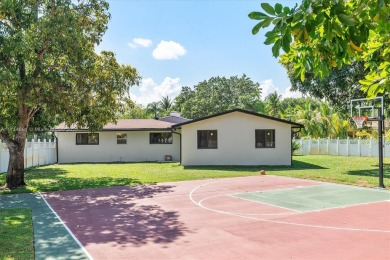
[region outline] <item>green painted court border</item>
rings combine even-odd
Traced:
[[[22,193],[24,194],[0,195],[0,209],[15,208],[28,208],[32,210],[32,216],[34,235],[34,251],[36,260],[53,259],[60,260],[71,259],[84,260],[92,258],[58,216],[46,201],[40,193]]]
[[[390,191],[382,190],[337,184],[326,183],[322,182],[317,185],[309,186],[301,186],[290,188],[271,190],[240,193],[232,194],[231,196],[253,202],[265,204],[299,212],[307,212],[331,209],[351,206],[390,200]]]

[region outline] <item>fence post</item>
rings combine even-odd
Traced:
[[[330,143],[330,139],[328,136],[327,141],[327,147],[326,152],[327,150],[326,154],[329,155],[329,147]]]
[[[35,139],[31,139],[31,165],[29,166],[34,166],[34,153]]]
[[[45,137],[43,141],[44,143],[43,148],[44,162],[43,162],[45,166],[47,163],[46,164],[47,160],[47,146],[46,139]]]
[[[308,155],[312,154],[311,153],[311,137],[309,137],[308,148]]]
[[[347,137],[347,156],[349,156],[349,150],[350,142],[349,137]]]
[[[319,156],[320,154],[320,138],[318,138],[317,141],[317,152]]]
[[[337,139],[337,145],[336,143],[337,147],[336,145],[336,152],[338,157],[339,155],[339,136]]]
[[[37,141],[38,143],[38,150],[37,148],[38,153],[37,158],[38,156],[37,165],[38,167],[40,164],[40,155],[41,141],[39,137]]]
[[[359,136],[358,141],[358,154],[360,158],[361,155],[361,139]]]
[[[372,140],[373,140],[371,136],[369,146],[369,156],[372,157],[373,156],[372,151]]]

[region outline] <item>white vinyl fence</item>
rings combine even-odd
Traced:
[[[378,157],[379,150],[378,143],[378,139],[294,139],[295,142],[301,144],[301,148],[294,153],[301,155],[324,155],[347,156]],[[384,147],[383,151],[384,157],[390,158],[390,140],[384,140]]]
[[[56,143],[51,140],[45,141],[47,140],[40,141],[38,138],[38,141],[27,142],[25,147],[24,154],[24,162],[25,168],[33,166],[47,165],[56,163],[57,160],[56,155]],[[8,167],[9,156],[9,152],[6,144],[0,141],[0,172],[6,172]]]

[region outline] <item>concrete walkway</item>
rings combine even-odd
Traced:
[[[0,209],[9,208],[30,208],[32,211],[32,217],[34,234],[34,238],[35,260],[47,260],[54,259],[58,260],[65,259],[89,259],[89,258],[61,221],[48,205],[39,193],[33,194],[20,194],[4,195],[0,196]]]

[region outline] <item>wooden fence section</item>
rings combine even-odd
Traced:
[[[295,142],[299,143],[302,147],[295,153],[302,155],[324,155],[347,156],[355,156],[374,157],[378,157],[379,152],[378,141],[377,139],[312,139],[294,139]],[[390,140],[384,140],[384,145],[383,149],[384,157],[390,158]]]
[[[36,166],[52,164],[56,163],[57,159],[56,150],[56,143],[51,140],[44,140],[42,141],[38,139],[38,141],[27,142],[25,147],[24,154],[24,162],[25,168]],[[6,172],[8,167],[9,156],[9,152],[5,143],[0,142],[0,172]]]

